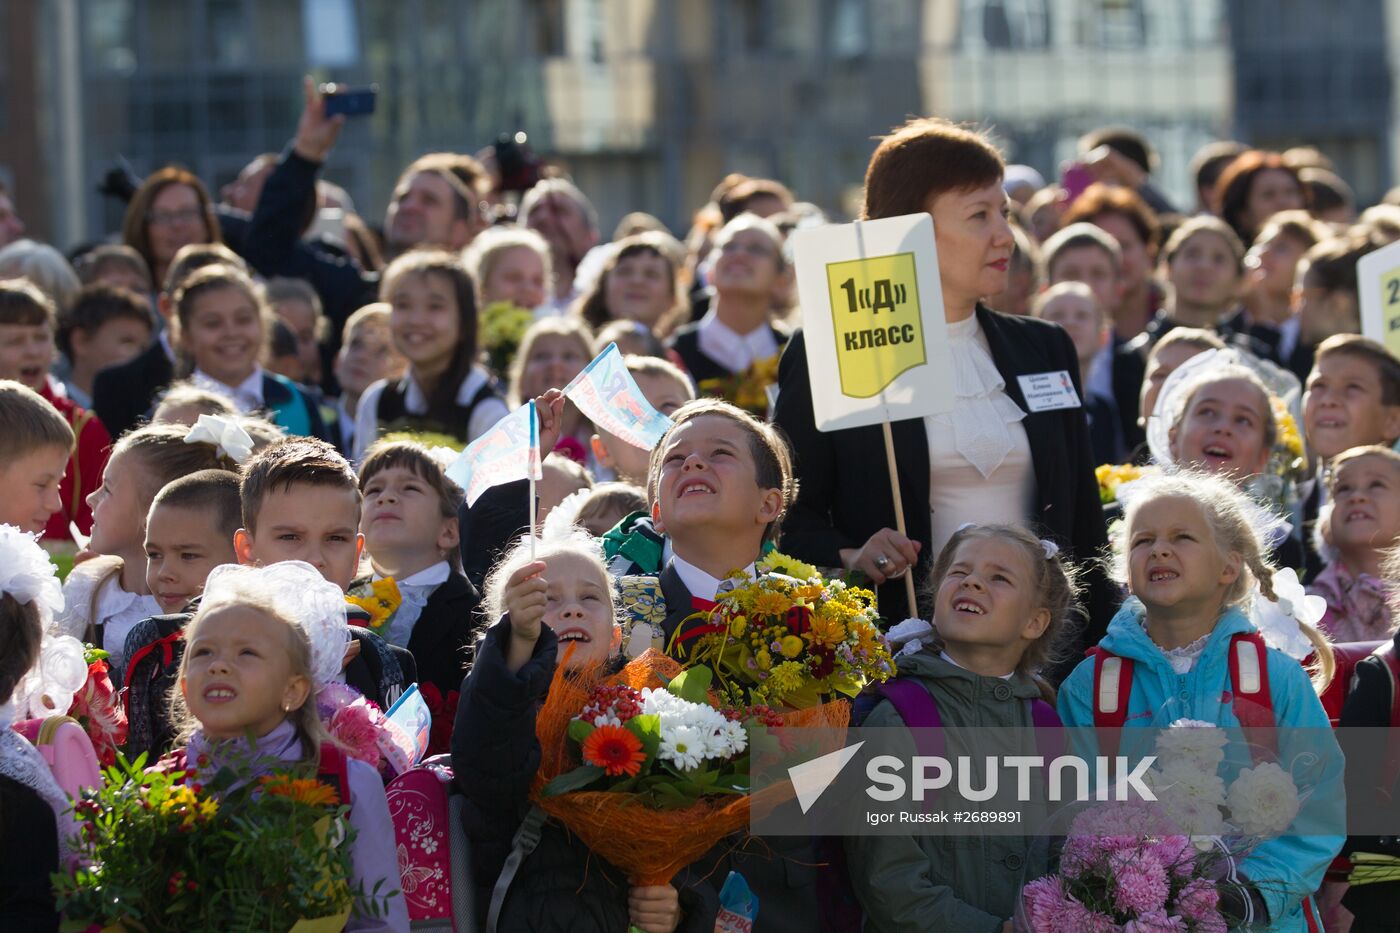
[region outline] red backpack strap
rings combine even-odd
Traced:
[[[1100,754],[1111,759],[1117,757],[1123,727],[1128,715],[1128,704],[1131,692],[1134,662],[1130,659],[1120,657],[1096,645],[1087,652],[1094,658],[1093,719],[1098,738]]]
[[[348,772],[348,758],[339,747],[329,742],[325,742],[320,745],[317,778],[335,787],[342,803],[348,805],[352,802]]]
[[[173,645],[183,637],[183,628],[168,635],[142,646],[136,650],[128,660],[123,682],[124,696],[131,686],[132,674],[136,669],[139,662],[151,654],[157,651],[161,652],[161,669],[169,668],[173,660]]]
[[[1229,672],[1233,698],[1232,705],[1233,711],[1243,730],[1256,762],[1267,754],[1276,760],[1278,748],[1275,714],[1269,680],[1267,647],[1261,634],[1257,632],[1237,633],[1231,638],[1229,653]]]

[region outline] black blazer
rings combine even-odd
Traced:
[[[788,345],[779,370],[780,391],[774,418],[792,443],[799,494],[784,523],[781,547],[785,552],[822,566],[841,566],[839,550],[860,547],[880,528],[896,526],[890,481],[884,461],[882,432],[878,424],[823,434],[815,429],[804,336],[798,333]],[[1106,532],[1083,408],[1028,413],[1022,423],[1029,440],[1036,487],[1034,513],[1025,517],[1031,528],[1056,540],[1080,563],[1098,558],[1106,544]],[[1067,370],[1081,398],[1077,357],[1069,335],[1060,327],[1032,318],[1004,314],[979,306],[976,313],[1009,397],[1025,411],[1027,406],[1017,376]],[[931,520],[928,506],[930,471],[926,432],[921,418],[892,422],[895,459],[903,497],[907,534],[923,545],[915,576],[916,589],[924,584],[936,555],[931,552]],[[1117,594],[1097,564],[1086,564],[1088,628],[1079,639],[1086,647],[1102,637],[1117,605]],[[879,589],[881,616],[893,621],[909,615],[903,582],[892,581]],[[919,614],[929,619],[931,607],[922,606]]]
[[[174,365],[160,340],[156,339],[145,351],[127,363],[103,369],[95,376],[92,395],[94,411],[113,439],[135,426],[147,416],[158,393],[174,380]]]
[[[480,603],[480,594],[468,579],[458,571],[452,571],[447,580],[432,593],[413,628],[407,647],[417,664],[419,683],[433,683],[445,699],[451,691],[459,689],[465,675],[476,612]]]
[[[697,384],[704,380],[728,377],[735,373],[721,361],[716,361],[701,351],[698,340],[699,322],[680,327],[668,342],[669,347],[679,356],[689,374]],[[775,339],[780,352],[789,339],[789,334],[770,324],[769,328]]]

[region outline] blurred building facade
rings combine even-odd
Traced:
[[[122,205],[96,193],[97,180],[121,156],[141,175],[170,160],[190,166],[215,190],[255,154],[285,146],[300,111],[300,75],[380,86],[378,111],[349,125],[326,173],[349,190],[367,220],[378,222],[399,168],[425,150],[477,151],[501,133],[525,129],[537,151],[559,160],[598,204],[605,233],[626,210],[649,210],[683,233],[692,212],[728,170],[779,177],[802,197],[838,214],[852,210],[874,138],[911,115],[934,114],[990,125],[1013,161],[1030,163],[1051,179],[1083,131],[1109,123],[1137,126],[1155,143],[1163,159],[1158,181],[1185,207],[1193,202],[1186,163],[1201,143],[1228,136],[1273,147],[1313,142],[1330,155],[1364,200],[1377,198],[1392,181],[1394,107],[1389,34],[1400,32],[1398,0],[909,0],[0,0],[0,171],[35,233],[67,245],[117,228]]]

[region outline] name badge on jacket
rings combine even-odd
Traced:
[[[1027,406],[1031,413],[1081,407],[1081,401],[1073,385],[1069,372],[1063,370],[1051,372],[1023,375],[1018,378]]]

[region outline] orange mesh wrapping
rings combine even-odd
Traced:
[[[533,802],[576,834],[591,850],[628,875],[631,884],[639,886],[664,885],[726,836],[747,828],[752,805],[774,806],[793,794],[790,782],[773,785],[754,795],[705,797],[688,809],[656,810],[637,794],[585,790],[546,798],[541,792],[547,782],[580,764],[568,749],[567,731],[570,720],[583,708],[593,688],[600,684],[625,684],[637,690],[662,687],[682,669],[677,662],[652,649],[613,676],[602,679],[593,671],[566,673],[564,664],[559,665],[537,720],[537,734],[541,747],[541,763],[530,794]],[[849,721],[850,707],[842,700],[811,708],[783,713],[784,725],[844,730]]]

